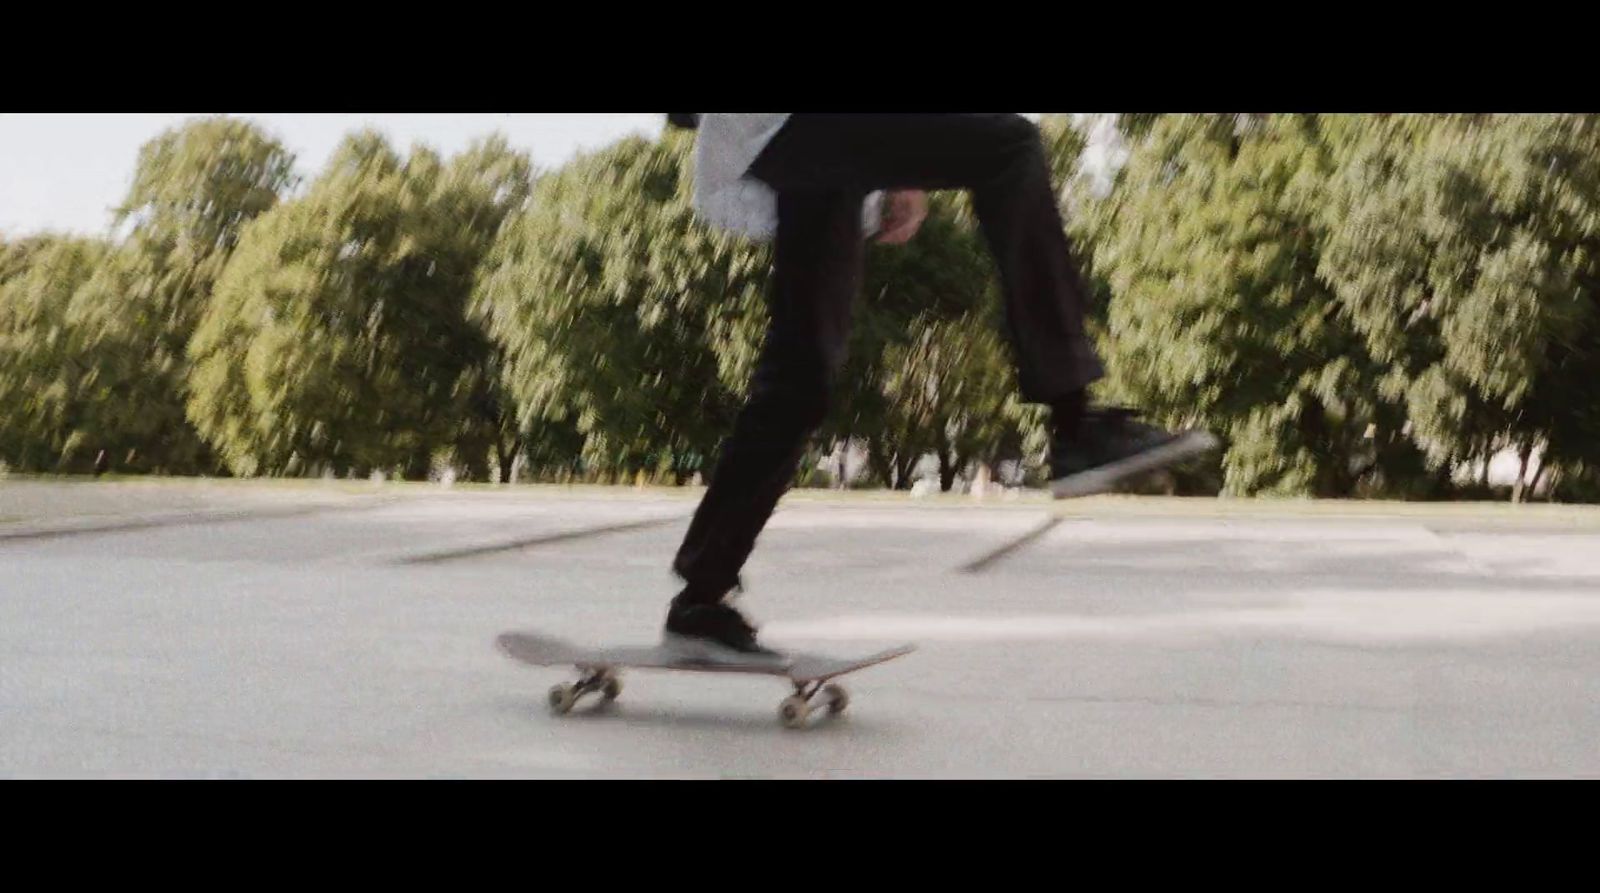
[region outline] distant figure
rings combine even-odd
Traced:
[[[107,471],[109,464],[106,457],[106,451],[102,449],[98,451],[93,467],[93,472],[96,477],[101,476]]]
[[[1160,468],[1215,447],[1216,439],[1205,432],[1170,433],[1135,421],[1127,410],[1090,408],[1085,388],[1104,373],[1084,326],[1086,292],[1061,220],[1040,133],[1028,118],[1005,114],[782,114],[672,114],[673,124],[698,128],[695,208],[712,223],[755,238],[775,237],[775,266],[769,294],[770,325],[751,391],[672,566],[687,585],[670,603],[663,642],[691,659],[783,659],[760,643],[749,619],[726,602],[757,539],[795,473],[808,437],[823,420],[844,359],[852,305],[861,283],[865,240],[871,232],[880,243],[903,244],[915,235],[927,213],[926,190],[968,190],[1002,284],[1010,338],[1022,397],[1052,409],[1051,491],[1060,498],[1105,492],[1129,476]]]

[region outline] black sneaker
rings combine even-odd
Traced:
[[[1219,442],[1215,436],[1203,431],[1169,432],[1133,420],[1134,412],[1122,409],[1087,410],[1071,441],[1058,441],[1052,451],[1050,489],[1056,498],[1079,497],[1108,492],[1124,480],[1177,463],[1215,448]]]
[[[675,599],[668,614],[663,635],[663,645],[686,660],[741,664],[770,662],[779,665],[787,665],[788,659],[782,654],[766,647],[757,640],[756,629],[738,610],[724,603],[686,603]]]

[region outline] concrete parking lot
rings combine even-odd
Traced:
[[[845,679],[854,701],[843,719],[798,732],[782,729],[775,712],[787,686],[765,677],[632,673],[617,704],[556,719],[544,711],[544,690],[569,674],[513,664],[492,647],[498,632],[528,628],[595,645],[653,641],[675,582],[666,569],[697,492],[629,489],[0,481],[0,775],[15,777],[893,777],[1600,777],[1600,510],[1553,506],[1404,506],[1104,498],[1068,503],[791,494],[763,536],[741,600],[776,644],[841,655],[912,641],[918,653]]]

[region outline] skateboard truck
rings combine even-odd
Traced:
[[[794,693],[779,704],[779,717],[786,728],[803,728],[812,713],[824,708],[831,717],[841,714],[849,704],[849,695],[843,687],[835,683],[793,681]],[[614,701],[620,696],[623,686],[621,680],[614,668],[579,666],[580,678],[572,684],[557,684],[548,691],[548,705],[555,715],[564,715],[570,712],[582,696],[598,692],[604,704]]]
[[[563,715],[571,711],[579,698],[586,694],[600,692],[604,703],[610,703],[618,698],[622,690],[622,682],[613,669],[606,667],[579,666],[580,676],[578,681],[570,685],[559,684],[552,687],[548,694],[548,701],[551,711],[557,715]]]
[[[780,702],[779,717],[786,728],[802,728],[811,713],[822,706],[831,717],[842,713],[848,705],[849,697],[844,688],[836,683],[794,681],[795,694]],[[820,691],[823,695],[822,704],[812,703]]]

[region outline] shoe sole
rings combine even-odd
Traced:
[[[668,632],[663,634],[661,645],[677,660],[687,662],[782,668],[788,666],[793,662],[785,656],[743,652],[707,639],[682,635]]]
[[[1131,477],[1167,466],[1213,450],[1220,444],[1219,439],[1208,432],[1194,431],[1181,435],[1171,442],[1156,448],[1095,469],[1051,481],[1050,490],[1056,499],[1077,498],[1109,492],[1119,483]]]

